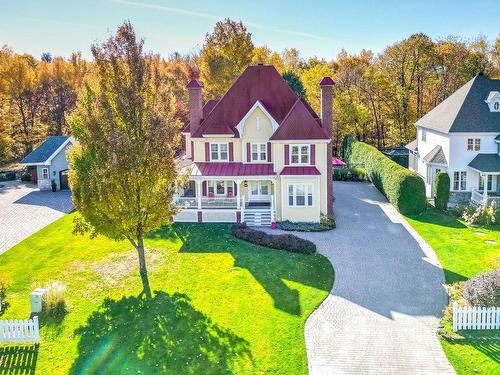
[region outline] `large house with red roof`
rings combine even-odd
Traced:
[[[189,99],[189,121],[183,131],[186,148],[185,156],[177,163],[181,172],[188,174],[188,183],[174,200],[182,210],[174,217],[174,221],[199,222],[245,222],[250,225],[269,225],[276,221],[288,220],[296,222],[319,222],[322,214],[326,216],[332,215],[333,203],[331,152],[333,82],[330,77],[323,78],[319,84],[321,92],[321,116],[317,115],[305,100],[299,98],[272,65],[257,65],[248,67],[237,79],[222,98],[203,102],[202,93],[203,84],[196,79],[188,83]]]

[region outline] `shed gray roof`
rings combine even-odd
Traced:
[[[494,80],[484,75],[476,75],[476,76],[416,122],[416,125],[446,133],[451,132],[498,132],[500,129],[500,112],[490,112],[488,104],[485,102],[492,91],[500,91],[500,80]]]
[[[50,136],[33,151],[20,161],[21,164],[28,164],[43,163],[47,161],[54,153],[69,137],[67,136]]]
[[[500,156],[497,154],[479,154],[467,165],[470,167],[481,172],[500,173]]]
[[[428,163],[443,164],[447,164],[447,161],[444,153],[441,146],[437,145],[439,146],[434,147],[423,159],[424,161]]]

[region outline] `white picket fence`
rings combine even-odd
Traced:
[[[39,326],[38,317],[34,315],[33,319],[25,320],[0,320],[0,344],[5,343],[22,343],[33,342],[38,344],[40,339],[39,330]]]
[[[453,331],[462,330],[477,330],[500,329],[500,307],[492,307],[488,308],[484,307],[459,307],[456,302],[453,305]]]

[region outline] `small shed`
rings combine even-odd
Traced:
[[[409,162],[409,150],[404,146],[400,146],[402,147],[396,147],[388,149],[382,152],[388,157],[400,165],[406,168],[408,168]]]
[[[75,143],[69,136],[49,136],[45,141],[23,159],[20,163],[27,166],[32,166],[36,167],[32,175],[32,180],[36,182],[40,190],[47,190],[51,189],[52,181],[56,184],[58,190],[63,190],[69,188],[67,173],[69,168],[69,163],[66,156],[66,151]]]

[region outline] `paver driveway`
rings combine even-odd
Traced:
[[[48,191],[39,191],[35,185],[20,183],[16,181],[0,183],[5,186],[0,188],[0,254],[4,252],[25,238],[39,230],[72,210],[71,194],[68,190],[56,192]]]
[[[319,252],[329,258],[335,268],[335,281],[331,293],[307,321],[305,331],[310,374],[315,375],[346,374],[451,374],[455,372],[445,357],[435,333],[443,309],[447,302],[443,272],[432,249],[418,236],[400,215],[372,185],[361,183],[336,183],[334,185],[337,228],[333,231],[320,233],[301,233],[302,237],[313,240],[317,245]]]

